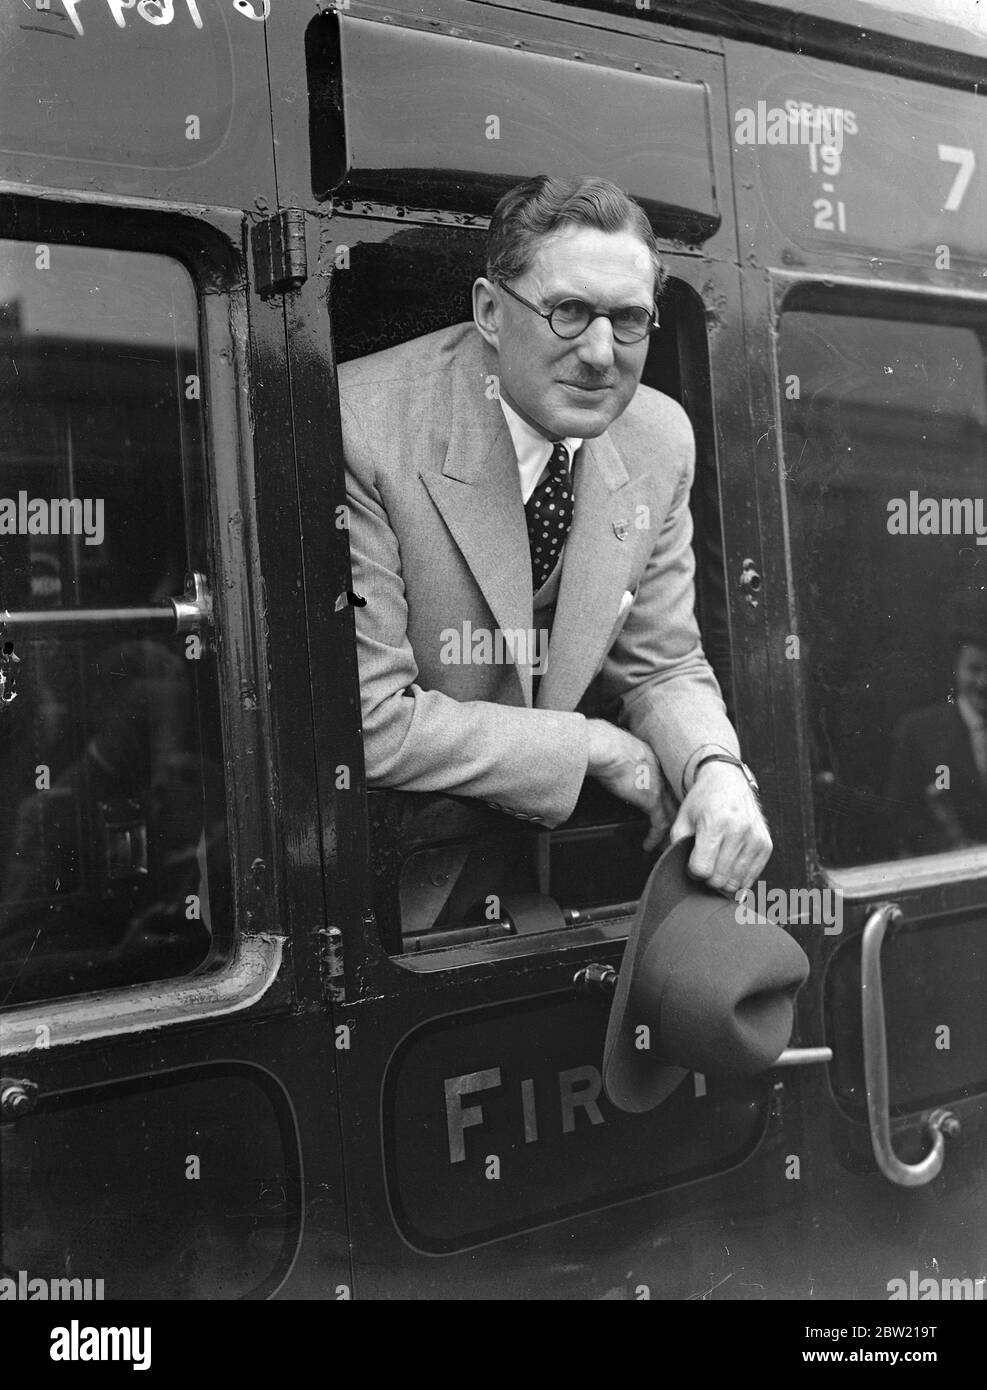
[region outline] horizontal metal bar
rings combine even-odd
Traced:
[[[833,1051],[828,1045],[802,1048],[786,1048],[772,1066],[777,1067],[792,1067],[820,1063],[828,1063],[833,1061]]]
[[[441,949],[512,936],[514,932],[511,923],[499,920],[457,929],[442,930],[408,936],[402,939],[402,949],[404,953],[413,953]]]
[[[154,605],[93,609],[51,609],[0,613],[0,628],[5,640],[17,639],[30,640],[62,638],[77,639],[90,636],[111,637],[118,634],[130,638],[146,635],[181,635],[201,632],[213,623],[213,606],[206,576],[194,570],[186,576],[186,588],[181,596],[170,598]]]
[[[563,915],[568,926],[577,926],[618,920],[634,916],[638,906],[638,899],[621,903],[604,905],[584,909],[570,908],[563,909]]]
[[[179,627],[174,604],[170,600],[160,605],[126,608],[43,610],[0,613],[0,628],[7,639],[23,641],[60,638],[77,639],[94,636],[162,634],[171,635],[178,633]]]
[[[496,919],[491,921],[455,929],[435,931],[403,937],[402,948],[405,953],[423,951],[516,935],[515,923],[504,919]],[[581,910],[575,909],[565,909],[563,913],[566,928],[605,922],[632,916],[637,906],[636,899],[628,902]]]

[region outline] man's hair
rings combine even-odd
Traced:
[[[647,248],[654,268],[655,298],[659,296],[666,278],[653,231],[644,210],[610,180],[598,177],[564,178],[538,175],[510,189],[496,205],[489,227],[487,243],[487,277],[496,283],[505,283],[521,275],[528,269],[539,239],[565,225],[580,225],[611,233],[628,231],[637,236]]]

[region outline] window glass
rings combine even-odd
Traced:
[[[983,329],[972,311],[939,312],[911,301],[897,307],[883,299],[870,316],[797,307],[782,317],[779,346],[783,405],[785,478],[798,613],[799,665],[807,711],[818,848],[823,861],[839,866],[936,853],[987,843],[987,514],[984,499],[987,404]]]
[[[5,428],[0,435],[0,609],[8,612],[6,675],[17,693],[0,711],[0,1002],[14,1003],[183,974],[198,966],[216,945],[229,914],[223,775],[215,668],[207,640],[172,635],[169,625],[142,624],[133,610],[155,608],[183,592],[186,572],[205,569],[203,428],[195,291],[185,269],[164,257],[67,246],[0,241],[0,397]],[[67,630],[78,610],[90,612],[90,622]]]

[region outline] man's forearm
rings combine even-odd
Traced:
[[[364,699],[364,744],[369,785],[424,792],[443,792],[482,800],[509,813],[553,827],[570,817],[587,772],[589,748],[586,719],[580,714],[503,705],[481,701],[459,702],[441,693],[412,686],[374,706]]]
[[[652,748],[675,795],[680,799],[688,792],[699,756],[705,750],[721,749],[737,757],[740,753],[737,735],[727,716],[719,689],[711,670],[704,661],[696,669],[654,685],[625,702],[621,723]]]

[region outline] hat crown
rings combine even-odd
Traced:
[[[689,878],[685,870],[693,841],[683,841],[669,849],[653,870],[639,904],[623,960],[608,1027],[604,1061],[604,1084],[613,1103],[626,1110],[645,1110],[660,1104],[691,1070],[724,1077],[752,1076],[772,1065],[788,1043],[794,1023],[794,998],[809,973],[808,959],[784,929],[761,918],[740,921],[734,904]],[[647,1027],[648,1048],[637,1047],[641,1026]]]

